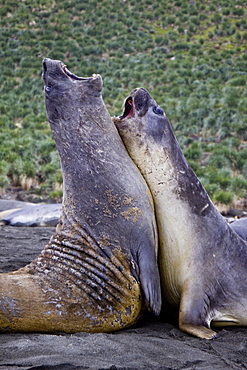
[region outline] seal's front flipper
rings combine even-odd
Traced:
[[[149,307],[155,315],[159,315],[161,308],[161,292],[159,271],[158,268],[157,259],[154,248],[152,248],[152,243],[148,244],[148,240],[140,244],[134,258],[136,265],[137,263],[138,278],[139,278],[144,295]]]
[[[205,303],[201,297],[199,291],[195,292],[193,296],[187,289],[182,295],[179,312],[179,329],[187,333],[202,339],[211,339],[216,338],[217,334],[215,331],[211,330],[205,316],[207,312]],[[200,297],[199,299],[196,297]]]

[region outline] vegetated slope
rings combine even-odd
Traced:
[[[104,81],[104,99],[112,116],[121,113],[123,100],[132,88],[139,86],[147,88],[160,105],[164,108],[187,158],[214,201],[230,204],[234,198],[247,197],[247,50],[247,2],[238,0],[201,1],[119,0],[115,1],[47,0],[2,0],[0,7],[1,25],[0,36],[1,54],[0,135],[0,187],[5,188],[12,183],[26,187],[33,186],[36,192],[51,192],[51,196],[55,196],[55,191],[62,182],[59,160],[46,118],[41,76],[42,58],[47,57],[63,60],[76,75],[87,76],[100,72]]]

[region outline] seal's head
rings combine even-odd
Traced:
[[[129,96],[125,99],[123,114],[118,117],[114,117],[113,120],[125,145],[130,156],[134,161],[149,185],[152,188],[150,181],[156,183],[158,181],[159,189],[161,184],[165,184],[164,179],[161,181],[156,180],[160,177],[159,173],[166,174],[167,183],[177,198],[184,200],[191,205],[193,204],[193,209],[195,213],[206,214],[210,211],[208,194],[202,188],[201,184],[197,179],[192,187],[191,180],[195,175],[184,157],[177,141],[175,137],[170,123],[163,109],[159,106],[146,89],[142,88],[136,88],[130,92]],[[203,194],[199,202],[197,193]],[[164,187],[163,191],[167,192],[168,186]],[[158,171],[157,176],[153,176],[155,171]],[[187,176],[183,176],[186,172]]]
[[[67,121],[73,114],[73,122],[75,122],[75,115],[77,115],[79,103],[82,110],[86,106],[90,105],[90,101],[93,100],[95,105],[95,98],[97,97],[101,98],[102,85],[102,79],[100,75],[96,74],[91,77],[79,77],[69,71],[64,63],[58,60],[52,60],[48,58],[43,60],[43,72],[42,76],[44,83],[44,88],[47,113],[50,124],[55,124],[62,121]],[[68,106],[71,108],[68,110]],[[71,122],[71,117],[69,121]]]
[[[152,142],[159,142],[165,138],[164,133],[167,123],[167,119],[162,107],[161,109],[145,88],[136,88],[130,92],[129,96],[125,100],[123,114],[118,117],[114,117],[113,120],[125,144],[129,151],[135,150],[135,146],[141,147],[149,142],[148,147],[152,146]]]

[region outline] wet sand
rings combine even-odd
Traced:
[[[179,331],[177,327],[167,320],[162,320],[151,315],[147,315],[137,323],[134,327],[110,334],[96,334],[80,333],[71,335],[67,334],[0,334],[0,370],[35,369],[73,370],[78,369],[189,369],[247,369],[247,328],[234,327],[218,330],[218,338],[210,341],[197,339]],[[0,226],[0,271],[4,272],[16,270],[34,259],[49,240],[55,229],[47,227],[22,227]]]

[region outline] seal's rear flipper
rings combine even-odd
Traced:
[[[183,293],[180,304],[179,315],[179,329],[187,333],[202,339],[212,339],[217,337],[217,333],[209,328],[209,324],[207,324],[207,319],[201,315],[204,311],[206,315],[206,310],[205,303],[203,300],[202,295],[200,296],[200,292],[197,292],[197,294],[191,295],[187,289],[186,294]],[[200,297],[198,300],[197,297]]]

